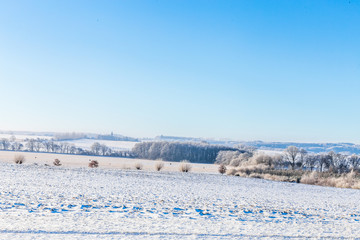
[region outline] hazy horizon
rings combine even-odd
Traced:
[[[28,133],[36,135],[37,134],[58,134],[75,133],[84,134],[105,135],[109,135],[113,133],[115,135],[121,135],[126,137],[130,137],[140,139],[153,139],[161,136],[166,137],[181,138],[198,139],[205,140],[224,141],[245,142],[249,142],[280,143],[288,143],[311,144],[311,143],[318,144],[326,143],[335,144],[348,143],[353,144],[360,144],[360,142],[335,142],[337,141],[332,142],[330,141],[326,142],[322,141],[317,141],[319,142],[313,141],[314,142],[284,140],[284,141],[257,139],[244,139],[222,138],[216,138],[196,136],[167,135],[163,134],[152,136],[139,136],[125,135],[119,132],[113,132],[115,131],[107,132],[79,132],[75,131],[69,132],[47,131],[40,131],[18,130],[8,130],[0,129],[0,134],[8,134],[9,136],[24,133]]]
[[[179,136],[247,141],[306,142],[312,143],[341,142],[360,143],[358,121],[360,114],[357,108],[360,101],[360,1],[264,1],[72,1],[50,2],[44,0],[0,2],[0,99],[2,103],[0,123],[0,130],[27,131],[117,133],[132,137]]]

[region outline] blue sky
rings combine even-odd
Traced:
[[[151,137],[162,134],[167,135],[273,141],[331,142],[360,142],[359,113],[360,93],[360,1],[329,0],[325,1],[267,1],[184,1],[139,1],[0,1],[0,130],[66,131],[107,133],[112,132],[138,137]]]

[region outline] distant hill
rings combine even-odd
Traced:
[[[206,142],[210,144],[224,145],[227,146],[234,147],[238,145],[242,145],[251,146],[255,147],[260,150],[268,150],[281,151],[285,149],[289,146],[295,146],[299,148],[302,148],[309,152],[316,153],[326,152],[333,151],[339,153],[356,154],[360,154],[360,145],[355,144],[351,143],[307,143],[285,142],[274,142],[252,141],[240,141],[224,140],[220,140],[200,138],[182,137],[166,136],[158,136],[153,140],[160,141],[169,141],[192,142]]]

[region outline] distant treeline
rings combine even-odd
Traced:
[[[116,157],[124,157],[133,158],[133,155],[131,151],[116,151],[106,145],[95,142],[91,145],[89,150],[78,147],[71,143],[63,141],[54,141],[50,139],[39,139],[41,138],[33,139],[26,139],[23,141],[18,141],[13,135],[10,139],[4,138],[0,139],[0,150],[11,151],[23,151],[34,152],[57,153],[65,154],[84,155],[109,156]]]
[[[120,135],[116,135],[110,134],[112,135],[96,135],[98,136],[94,139],[103,140],[120,141],[128,141],[139,142],[139,139],[125,136]]]
[[[140,139],[125,136],[121,135],[116,135],[112,134],[112,133],[108,135],[94,134],[88,134],[72,132],[73,133],[59,133],[54,135],[53,139],[56,141],[66,141],[82,139],[91,139],[102,140],[121,141],[131,141],[138,142],[139,140]]]
[[[71,140],[75,140],[80,139],[87,138],[86,134],[82,133],[79,133],[74,132],[70,133],[59,133],[55,134],[53,138],[54,138],[54,140],[58,141]]]
[[[239,149],[234,148],[230,147],[197,143],[168,142],[142,142],[136,144],[131,152],[138,158],[149,159],[155,160],[156,159],[162,159],[166,161],[177,161],[187,160],[191,162],[202,163],[214,163],[219,152],[222,151],[239,151]]]

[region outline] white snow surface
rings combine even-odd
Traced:
[[[79,139],[77,140],[65,140],[62,142],[65,142],[73,144],[77,147],[84,148],[82,149],[90,150],[93,143],[94,144],[96,142],[103,144],[109,147],[114,150],[119,151],[129,151],[134,147],[137,142],[127,141],[113,141],[107,140],[87,139]],[[62,141],[57,141],[57,142],[61,142]]]
[[[299,184],[275,182],[258,179],[250,179],[217,174],[201,173],[160,172],[110,169],[98,169],[36,166],[32,164],[18,165],[7,163],[0,163],[1,174],[0,191],[0,239],[257,239],[261,238],[272,239],[326,238],[331,239],[355,238],[360,236],[360,191],[350,189],[340,189]]]
[[[46,139],[50,140],[54,137],[50,136],[38,135],[33,135],[17,134],[2,134],[4,133],[0,134],[0,138],[5,138],[9,139],[13,136],[14,136],[16,140],[22,142],[26,139]]]

